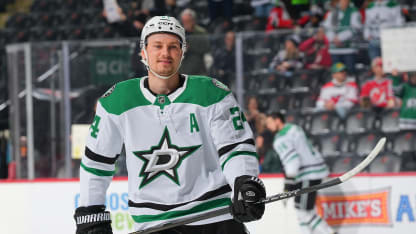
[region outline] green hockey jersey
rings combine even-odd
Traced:
[[[105,194],[114,173],[116,159],[124,143],[126,153],[126,160],[128,176],[129,211],[135,223],[135,230],[140,230],[180,218],[193,216],[230,205],[234,179],[241,175],[259,175],[259,166],[252,133],[241,109],[229,89],[217,80],[206,77],[184,75],[183,85],[169,95],[155,95],[146,87],[147,77],[128,80],[117,84],[104,94],[97,103],[96,114],[87,138],[85,154],[82,158],[80,174],[81,194],[81,206],[105,204]],[[233,218],[229,215],[225,215],[196,223],[201,225]]]
[[[415,130],[416,128],[416,86],[412,85],[408,83],[404,83],[399,92],[399,96],[402,98],[402,104],[400,112],[400,116],[399,123],[400,129],[409,129]]]

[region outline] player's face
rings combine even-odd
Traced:
[[[182,50],[180,42],[177,36],[165,33],[159,33],[151,35],[147,38],[147,45],[146,47],[148,63],[151,69],[158,74],[164,76],[169,76],[173,74],[177,69],[180,63],[182,55]],[[144,56],[144,52],[142,50],[142,56]]]
[[[267,117],[266,120],[266,128],[272,132],[273,132],[277,131],[277,127],[275,121],[272,117]]]
[[[374,65],[372,69],[374,74],[377,76],[383,76],[384,72],[383,74],[383,70],[382,66],[378,65]]]
[[[342,83],[346,80],[347,74],[345,71],[340,71],[342,72],[337,72],[333,74],[333,76],[335,79],[336,80],[340,83]]]

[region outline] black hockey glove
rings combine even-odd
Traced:
[[[234,188],[234,197],[233,202],[230,208],[230,211],[233,216],[235,220],[242,223],[257,220],[261,218],[265,210],[265,203],[255,204],[255,203],[266,197],[266,193],[264,185],[260,179],[253,176],[243,175],[235,179]]]
[[[80,207],[75,210],[74,218],[77,226],[76,234],[112,234],[110,211],[105,211],[105,205],[93,205],[95,206]]]

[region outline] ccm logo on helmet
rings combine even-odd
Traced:
[[[158,24],[161,25],[173,25],[173,23],[169,22],[165,22],[159,21]]]

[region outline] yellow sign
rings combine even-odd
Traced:
[[[72,133],[71,137],[72,147],[72,158],[75,159],[81,159],[82,155],[84,154],[85,148],[86,137],[89,132],[89,128],[91,126],[88,124],[73,124],[71,129]]]

